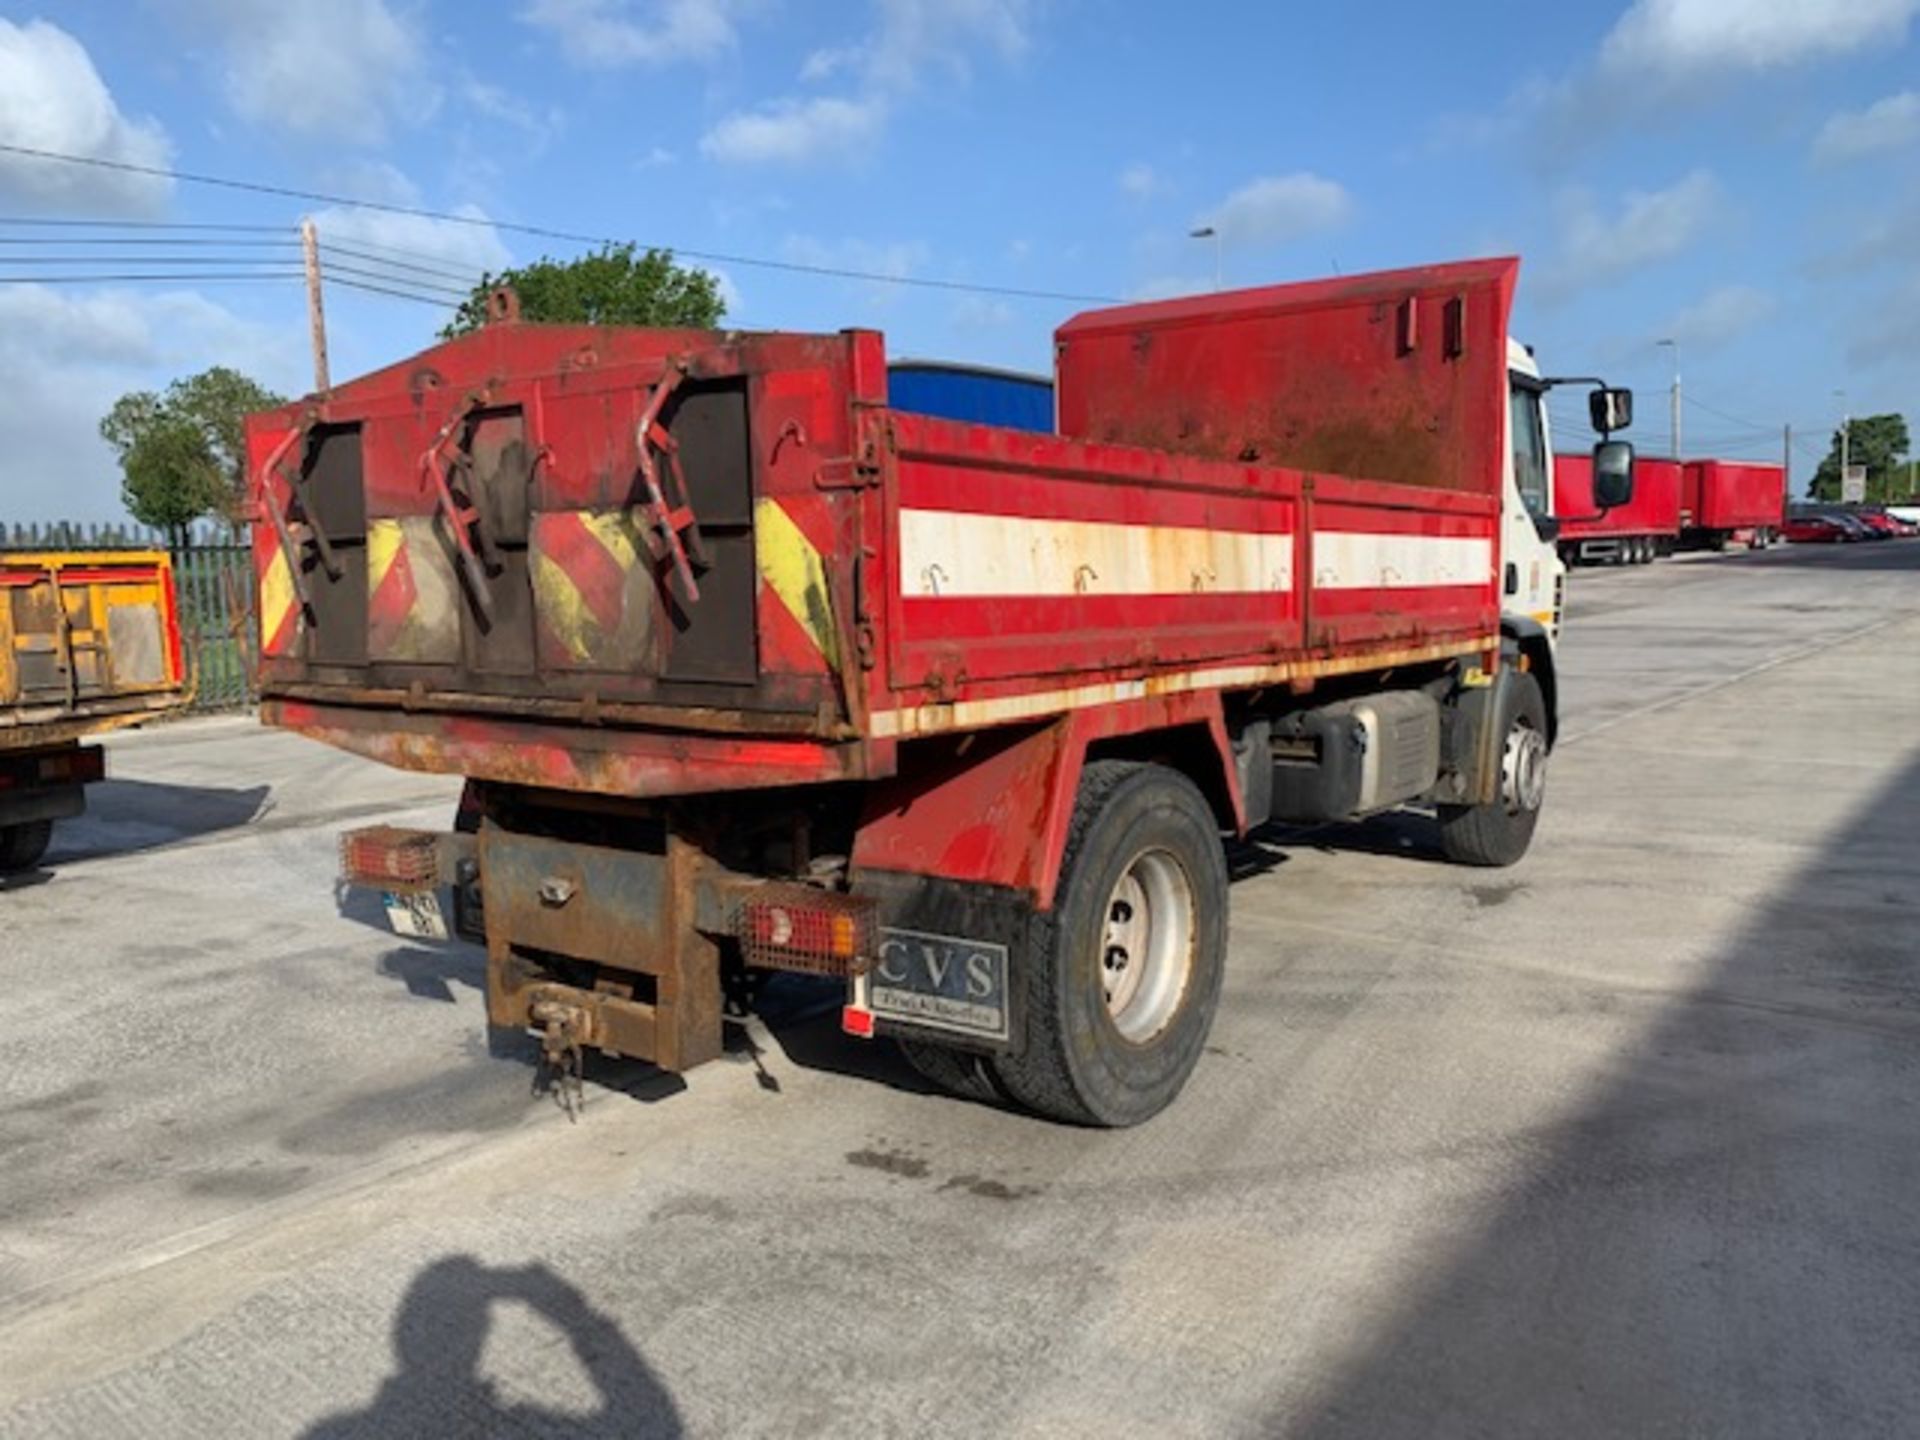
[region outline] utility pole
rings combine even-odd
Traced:
[[[1783,490],[1791,498],[1792,444],[1792,424],[1788,423],[1783,426]]]
[[[1670,400],[1671,404],[1670,427],[1671,458],[1678,462],[1682,453],[1682,387],[1680,365],[1680,346],[1677,339],[1662,339],[1657,342],[1657,347],[1671,347],[1673,354],[1673,374]]]
[[[316,228],[311,217],[303,217],[300,227],[303,255],[316,393],[324,393],[330,389],[321,275]]]

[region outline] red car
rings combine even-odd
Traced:
[[[1893,537],[1902,537],[1912,532],[1901,521],[1883,511],[1861,510],[1855,512],[1856,518],[1884,536]]]
[[[1850,529],[1831,517],[1820,515],[1789,516],[1781,527],[1780,533],[1784,539],[1794,543],[1849,543],[1858,538]]]

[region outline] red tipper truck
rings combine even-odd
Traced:
[[[1325,821],[1417,801],[1437,807],[1446,852],[1471,864],[1517,860],[1534,829],[1555,722],[1558,563],[1515,479],[1546,508],[1545,386],[1506,331],[1518,262],[1499,259],[1083,314],[1057,332],[1060,435],[1038,434],[891,411],[881,335],[746,334],[519,324],[504,292],[493,325],[250,423],[266,721],[399,766],[469,776],[470,833],[365,830],[342,837],[346,879],[385,891],[399,929],[439,933],[441,885],[485,938],[489,1021],[537,1030],[557,1066],[596,1048],[682,1070],[720,1053],[723,1009],[770,969],[842,978],[847,1032],[894,1037],[937,1080],[1081,1124],[1133,1124],[1170,1102],[1197,1060],[1221,990],[1228,898],[1222,838],[1273,818]],[[1603,440],[1610,498],[1631,488],[1629,448]],[[1631,397],[1601,388],[1593,408],[1623,425]]]
[[[99,747],[81,744],[85,738],[144,721],[183,706],[189,698],[170,557],[163,552],[111,551],[0,551],[0,872],[29,869],[45,855],[55,821],[80,815],[85,810],[85,786],[104,777],[104,755]]]
[[[1685,463],[1681,499],[1681,544],[1683,548],[1724,550],[1729,545],[1743,540],[1752,548],[1765,548],[1775,542],[1785,515],[1786,485],[1783,466],[1721,460],[1698,460]]]
[[[1673,550],[1679,534],[1682,466],[1677,461],[1640,456],[1635,459],[1633,493],[1630,502],[1610,510],[1599,510],[1593,505],[1592,460],[1588,454],[1562,454],[1554,456],[1554,513],[1559,522],[1560,555],[1569,565],[1602,561],[1631,564],[1646,563]]]

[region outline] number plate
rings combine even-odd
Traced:
[[[1007,947],[997,943],[883,927],[874,964],[861,980],[866,1006],[880,1017],[977,1037],[1004,1040],[1009,1036]]]
[[[436,891],[401,892],[384,892],[383,897],[391,927],[395,933],[413,938],[443,940],[449,937],[449,930]]]

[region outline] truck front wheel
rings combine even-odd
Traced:
[[[0,828],[0,873],[11,873],[30,869],[40,861],[49,847],[53,826],[52,820],[39,820]]]
[[[1546,706],[1538,683],[1530,673],[1515,672],[1507,682],[1499,713],[1501,769],[1498,795],[1488,804],[1464,806],[1442,805],[1439,810],[1441,847],[1447,858],[1457,863],[1486,867],[1508,866],[1518,861],[1528,850],[1544,796],[1548,751]]]
[[[1011,1097],[1041,1114],[1072,1123],[1113,1127],[1140,1124],[1174,1100],[1198,1061],[1216,1008],[1224,965],[1228,874],[1213,811],[1190,779],[1164,766],[1100,760],[1085,767],[1053,910],[1037,918],[1021,969],[1016,1017],[1023,1031],[1017,1053],[993,1059],[993,1071]]]

